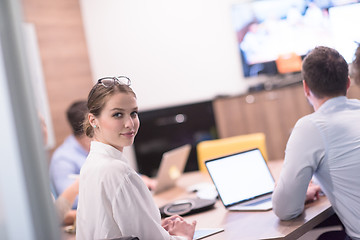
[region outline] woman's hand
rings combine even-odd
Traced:
[[[162,225],[164,229],[168,231],[170,235],[181,236],[187,237],[190,240],[192,240],[194,235],[196,223],[196,220],[191,223],[186,222],[183,218],[177,215],[166,218],[166,219],[163,220]]]

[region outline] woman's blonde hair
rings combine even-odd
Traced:
[[[136,99],[136,95],[129,85],[117,83],[116,81],[113,86],[109,87],[104,86],[100,83],[95,84],[91,90],[88,96],[87,106],[88,108],[88,114],[92,114],[96,117],[100,115],[106,103],[110,97],[117,93],[120,93],[133,94]],[[94,135],[94,130],[90,123],[88,119],[88,117],[86,117],[83,124],[85,134],[89,137],[92,138]]]

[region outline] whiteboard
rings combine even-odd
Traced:
[[[49,149],[55,147],[55,139],[50,110],[49,108],[47,92],[44,79],[42,65],[39,53],[39,50],[37,42],[37,38],[34,25],[30,23],[23,23],[24,41],[27,53],[29,68],[30,75],[29,79],[32,83],[32,86],[34,90],[34,94],[36,105],[40,114],[44,117],[45,123],[47,127],[48,136],[47,143],[47,148]]]

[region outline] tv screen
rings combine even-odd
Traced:
[[[248,2],[242,2],[232,5],[231,12],[238,43],[238,47],[241,58],[244,77],[258,76],[262,74],[268,75],[289,74],[300,72],[302,59],[313,48],[321,45],[331,47],[337,49],[344,57],[349,64],[352,60],[356,49],[360,40],[360,31],[358,31],[356,26],[360,21],[360,1],[300,0],[256,0]]]

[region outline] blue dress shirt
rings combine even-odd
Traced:
[[[70,178],[72,174],[79,174],[81,168],[85,162],[88,153],[79,143],[73,135],[71,135],[65,139],[62,145],[59,146],[55,151],[52,156],[50,164],[50,177],[51,183],[56,195],[58,196],[70,185],[74,182],[74,178]],[[76,209],[78,200],[76,199],[73,205],[73,209]]]
[[[296,124],[287,143],[284,163],[279,180],[273,194],[273,209],[276,215],[281,219],[287,220],[299,216],[303,211],[307,188],[310,181],[313,175],[319,184],[329,200],[334,210],[344,225],[348,235],[354,239],[360,239],[360,124],[360,101],[343,97],[337,97],[328,100],[315,112],[300,119]]]

